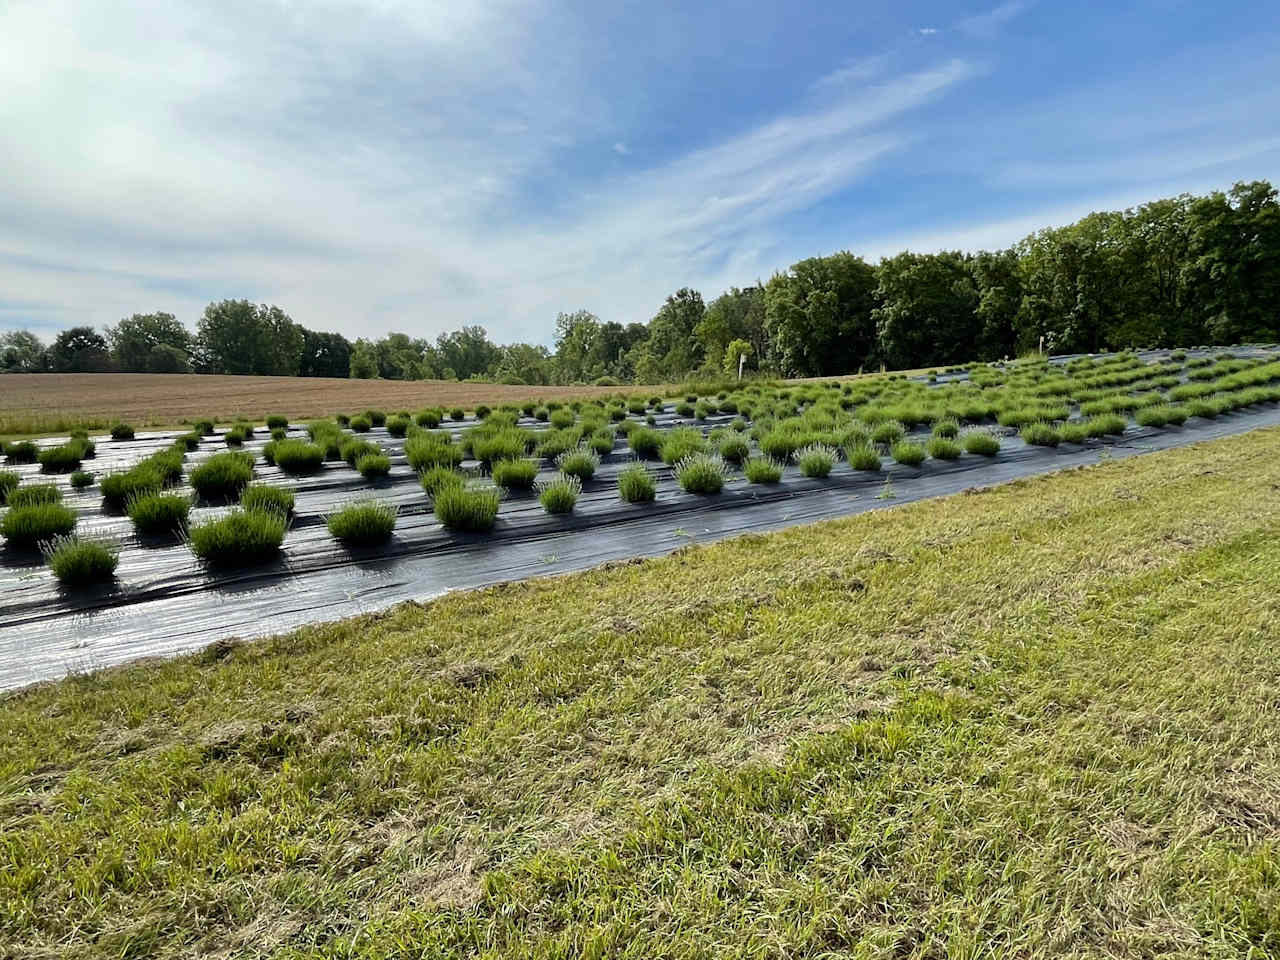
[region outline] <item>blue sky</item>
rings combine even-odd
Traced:
[[[133,312],[169,310],[193,328],[206,302],[231,296],[281,304],[299,323],[356,337],[400,330],[421,337],[479,322],[498,340],[549,341],[557,311],[584,308],[621,323],[649,319],[669,292],[688,284],[710,298],[809,256],[846,248],[873,259],[902,250],[1000,247],[1040,227],[1178,192],[1224,188],[1237,179],[1280,179],[1280,7],[1273,3],[914,3],[731,2],[682,4],[469,0],[465,3],[272,0],[136,3],[0,0],[0,330],[25,326],[45,336],[76,323],[103,326]]]

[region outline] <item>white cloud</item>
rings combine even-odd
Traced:
[[[480,321],[498,338],[546,339],[556,311],[586,306],[619,320],[647,319],[665,292],[680,285],[741,282],[786,261],[768,226],[847,186],[910,137],[898,127],[905,113],[947,92],[973,72],[962,60],[860,86],[852,75],[820,106],[775,116],[740,134],[649,167],[578,186],[557,177],[556,156],[577,142],[595,142],[609,124],[590,82],[535,58],[572,63],[579,38],[549,10],[490,2],[425,8],[392,2],[155,6],[147,16],[120,17],[114,5],[64,2],[10,6],[0,16],[0,160],[14,188],[0,195],[0,287],[31,306],[0,306],[0,322],[32,321],[48,330],[74,323],[107,324],[135,310],[171,309],[192,325],[208,300],[234,295],[281,304],[307,326],[362,335],[396,328],[420,336]]]
[[[1029,7],[1029,0],[1009,0],[986,12],[960,20],[957,26],[963,33],[980,38],[990,38],[996,35],[1003,25],[1016,17]]]
[[[622,156],[630,155],[631,151],[630,149],[624,142],[616,142],[612,148],[614,152]]]
[[[917,33],[921,36],[931,36],[936,35],[940,32],[937,28],[931,27],[922,27],[917,30]]]

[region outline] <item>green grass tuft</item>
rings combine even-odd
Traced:
[[[186,528],[191,506],[190,501],[187,497],[175,494],[144,493],[129,499],[127,506],[127,512],[137,534],[149,536],[179,534]]]
[[[561,476],[545,481],[537,482],[538,499],[548,514],[564,514],[572,511],[582,491],[582,484],[578,476],[571,474],[562,474]]]
[[[926,451],[930,457],[940,460],[953,460],[960,457],[963,449],[959,443],[944,436],[936,435],[930,438],[926,445]]]
[[[270,561],[278,555],[288,527],[287,516],[273,511],[245,510],[241,507],[223,516],[190,527],[187,543],[194,555],[211,566],[221,568],[233,568],[254,565]]]
[[[783,465],[778,461],[770,457],[764,456],[748,459],[743,466],[744,473],[748,482],[752,484],[774,484],[779,482],[783,474]]]
[[[275,464],[284,472],[291,475],[303,475],[315,473],[322,468],[326,451],[322,446],[299,439],[286,439],[274,443],[273,457]]]
[[[433,496],[433,505],[436,518],[444,527],[455,530],[479,532],[491,530],[496,521],[502,496],[502,489],[492,485],[444,483],[438,486]]]
[[[326,519],[327,527],[331,535],[345,544],[357,546],[367,546],[385,542],[391,537],[397,521],[398,509],[396,505],[384,500],[364,500],[351,503],[332,513]]]
[[[74,532],[78,517],[75,511],[59,503],[46,503],[27,506],[11,506],[0,519],[0,535],[9,543],[15,546],[29,548],[35,547],[43,541]]]
[[[619,498],[628,503],[646,502],[653,501],[656,496],[656,480],[651,470],[642,463],[636,462],[622,469],[618,475]]]
[[[0,505],[4,505],[7,501],[10,493],[20,485],[20,475],[11,471],[0,471]]]
[[[1042,420],[1024,425],[1021,429],[1020,435],[1024,442],[1030,445],[1057,447],[1061,441],[1061,435],[1054,427]]]
[[[881,458],[875,446],[870,443],[858,443],[848,446],[845,450],[846,459],[853,469],[865,471],[877,471],[881,469]]]
[[[135,439],[135,431],[133,427],[126,423],[116,423],[110,427],[110,435],[113,440],[120,441],[131,441]]]
[[[890,455],[898,463],[906,466],[917,467],[921,465],[926,457],[926,451],[924,446],[913,441],[902,440],[892,445],[890,449]]]
[[[822,444],[812,444],[795,451],[794,459],[802,474],[810,478],[824,478],[828,477],[837,460],[837,452],[835,448]]]
[[[359,458],[355,465],[356,469],[365,479],[374,480],[387,476],[390,470],[391,464],[390,458],[384,454],[378,453],[367,453]]]
[[[46,504],[54,504],[62,502],[62,493],[56,485],[50,484],[39,484],[37,485],[21,486],[10,491],[7,498],[7,502],[10,507],[17,508]]]
[[[580,447],[574,450],[566,451],[556,458],[556,465],[563,474],[574,477],[581,483],[592,478],[600,462],[600,457],[596,452],[588,447]]]
[[[84,489],[91,486],[94,482],[95,477],[93,473],[81,470],[77,470],[72,473],[69,479],[70,484],[75,490]],[[0,497],[0,503],[3,503],[3,497]]]
[[[82,539],[73,535],[60,535],[52,538],[43,544],[41,549],[54,576],[65,586],[84,586],[108,581],[112,579],[118,564],[118,548],[101,541]]]
[[[190,472],[190,484],[197,494],[206,500],[237,500],[241,491],[251,480],[253,475],[252,458],[248,454],[230,452],[214,455]]]
[[[722,458],[714,454],[699,453],[688,456],[676,463],[673,469],[677,482],[686,492],[705,495],[717,494],[721,491],[729,475],[729,469]]]
[[[495,484],[510,489],[528,489],[532,487],[538,474],[539,466],[538,461],[523,458],[499,460],[492,464],[492,477]]]
[[[287,516],[293,514],[295,507],[295,495],[291,490],[262,483],[254,483],[245,487],[240,496],[241,507],[246,510],[257,511],[269,511],[283,514]]]

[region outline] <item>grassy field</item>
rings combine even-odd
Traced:
[[[939,500],[569,576],[473,592],[173,662],[145,664],[30,690],[0,701],[0,955],[24,957],[258,956],[299,957],[1270,957],[1280,955],[1280,661],[1280,432],[1270,430]]]

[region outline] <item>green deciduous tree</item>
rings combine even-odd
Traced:
[[[831,256],[807,259],[794,264],[787,272],[774,275],[764,289],[765,318],[775,364],[785,376],[810,376],[846,372],[866,367],[877,361],[878,352],[875,325],[871,317],[877,283],[875,267],[846,251]]]
[[[135,314],[106,329],[106,336],[116,368],[126,372],[183,372],[190,369],[189,359],[192,348],[192,335],[173,314],[161,312],[146,314]]]
[[[206,306],[197,334],[197,352],[201,369],[233,374],[274,375],[290,376],[299,374],[305,338],[304,330],[277,306],[256,305],[246,300],[225,300]]]
[[[112,367],[107,341],[90,326],[79,326],[60,332],[47,350],[47,364],[49,369],[55,372],[106,372]]]
[[[18,330],[0,334],[0,370],[7,372],[37,372],[44,369],[45,361],[45,347],[36,335],[26,330]]]

